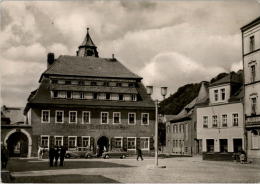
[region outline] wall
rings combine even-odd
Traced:
[[[260,24],[256,26],[249,29],[243,33],[243,37],[244,49],[244,54],[246,54],[250,52],[249,48],[250,42],[250,36],[254,35],[255,37],[255,49],[260,49]]]
[[[233,139],[236,138],[242,138],[242,141],[244,141],[243,131],[243,108],[242,103],[231,103],[233,104],[228,103],[230,104],[214,105],[216,106],[198,107],[197,110],[197,137],[198,139],[202,139],[202,151],[206,153],[206,139],[214,139],[214,151],[216,152],[220,151],[219,148],[219,139],[228,139],[228,152],[233,152]],[[218,117],[218,125],[220,125],[220,118],[223,114],[227,114],[227,127],[215,128],[212,127],[212,115],[217,115]],[[236,127],[235,128],[232,124],[232,114],[234,113],[238,113],[238,126]],[[208,116],[208,128],[203,128],[203,116]]]

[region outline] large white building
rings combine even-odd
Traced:
[[[244,135],[243,106],[242,101],[243,97],[242,74],[241,70],[238,74],[234,73],[231,73],[225,77],[209,85],[208,92],[209,90],[209,98],[207,102],[197,106],[197,137],[202,143],[202,150],[204,159],[210,158],[221,159],[232,159],[232,154],[239,151],[244,148]]]
[[[242,34],[242,44],[244,76],[244,87],[245,91],[244,98],[245,123],[247,131],[247,153],[249,158],[253,160],[255,159],[260,161],[260,101],[259,97],[260,93],[260,17],[259,17],[241,28]]]

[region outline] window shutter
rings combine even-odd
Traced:
[[[150,137],[150,150],[154,150],[154,141],[153,137]]]
[[[123,138],[123,150],[126,151],[127,151],[127,138]]]
[[[77,137],[77,147],[81,147],[82,145],[82,139],[79,135],[79,137]]]
[[[140,148],[141,150],[140,143],[140,138],[137,138],[136,141],[136,148]]]
[[[93,137],[90,137],[90,147],[91,151],[95,151],[96,150],[95,147],[95,142],[93,141],[95,141]]]
[[[54,147],[54,136],[50,136],[50,147]]]
[[[64,136],[64,145],[67,149],[68,147],[68,137],[66,136]]]

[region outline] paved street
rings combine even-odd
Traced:
[[[11,160],[8,167],[12,174],[16,178],[15,182],[64,182],[69,183],[76,182],[80,183],[95,182],[132,183],[160,182],[161,183],[169,182],[176,183],[205,182],[209,183],[212,182],[235,182],[239,183],[254,182],[260,182],[260,166],[253,164],[244,164],[229,162],[206,161],[202,161],[200,157],[184,157],[180,158],[171,158],[159,159],[159,166],[165,165],[167,168],[153,168],[154,160],[151,158],[147,158],[143,161],[137,161],[133,158],[121,159],[74,159],[66,160],[64,168],[60,167],[49,168],[47,160],[28,159],[20,160]]]

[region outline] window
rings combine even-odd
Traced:
[[[128,86],[131,87],[135,87],[135,83],[129,83]]]
[[[93,99],[97,99],[97,95],[98,97],[97,93],[93,93]]]
[[[218,90],[214,90],[214,100],[217,101],[218,101]]]
[[[222,116],[222,127],[227,127],[227,116],[228,115],[224,114]]]
[[[149,125],[149,113],[142,113],[142,118],[141,125]]]
[[[137,101],[137,95],[136,94],[132,94],[131,97],[132,101]]]
[[[214,152],[214,139],[206,139],[207,151],[208,152]]]
[[[66,86],[67,85],[70,85],[71,83],[71,81],[65,81]]]
[[[84,92],[80,92],[80,99],[84,99],[85,97],[84,96]]]
[[[252,65],[251,68],[251,82],[255,82],[256,73],[255,70],[255,65]]]
[[[41,117],[41,122],[44,123],[50,123],[50,110],[42,110]]]
[[[113,122],[114,124],[118,124],[121,123],[121,113],[119,112],[113,112]]]
[[[65,80],[58,80],[57,83],[60,84],[65,84]]]
[[[84,85],[84,81],[80,80],[82,81],[79,81],[79,85],[82,85],[80,86]]]
[[[253,36],[251,36],[250,39],[249,51],[251,52],[255,50],[255,37]]]
[[[66,98],[67,93],[65,92],[67,91],[58,91],[58,98]]]
[[[225,100],[225,88],[224,88],[222,89],[221,90],[221,100]]]
[[[89,84],[92,86],[96,86],[97,84],[97,83],[93,81]]]
[[[180,123],[179,125],[179,133],[183,132],[182,131],[182,128]]]
[[[85,92],[84,97],[86,99],[93,99],[93,94],[91,93]]]
[[[252,97],[251,100],[252,107],[251,112],[252,115],[255,115],[256,113],[256,109],[257,101],[256,97]]]
[[[110,93],[106,93],[106,100],[110,100],[110,95],[111,97]]]
[[[238,126],[238,115],[239,114],[236,113],[232,114],[233,119],[232,117],[233,121],[233,126]]]
[[[73,85],[78,85],[79,83],[80,82],[76,80],[72,80],[71,83]]]
[[[107,99],[106,98],[106,94],[104,93],[99,93],[98,98],[98,99],[103,100]]]
[[[121,87],[122,85],[122,83],[118,83],[120,82],[116,83],[117,88],[118,87]]]
[[[76,145],[77,141],[77,137],[75,136],[68,136],[68,147],[71,148],[75,148],[77,144]]]
[[[123,138],[121,137],[116,137],[114,138],[115,142],[115,146],[114,144],[115,148],[122,148],[123,146]]]
[[[73,94],[73,98],[76,99],[80,99],[80,92],[78,92],[74,91]]]
[[[251,133],[252,139],[252,149],[260,149],[260,135],[258,131],[256,130],[255,130]]]
[[[108,114],[109,116],[108,112],[101,112],[101,124],[108,124],[108,117],[109,119]]]
[[[72,97],[72,92],[71,91],[67,91],[67,99],[71,99]]]
[[[140,148],[143,150],[149,150],[149,137],[141,137],[140,140]]]
[[[77,111],[69,111],[69,123],[77,123]]]
[[[58,98],[58,91],[53,91],[53,98]]]
[[[123,101],[123,94],[119,94],[119,101]]]
[[[175,140],[173,140],[172,144],[173,142],[173,147],[177,146],[175,144]]]
[[[176,125],[176,133],[178,133],[178,125]]]
[[[49,136],[42,135],[41,138],[41,147],[45,148],[49,148]]]
[[[212,118],[213,122],[212,127],[217,127],[217,122],[218,124],[217,119],[217,115],[213,115]]]
[[[90,114],[90,112],[88,111],[83,111],[82,114],[82,123],[85,124],[89,124],[91,119]]]
[[[127,140],[127,149],[136,149],[136,138],[134,137],[128,137]]]
[[[168,124],[167,128],[167,132],[170,133],[170,126]]]
[[[52,84],[57,84],[59,82],[55,79],[50,80],[52,81]]]
[[[208,128],[208,116],[203,116],[203,128]]]
[[[177,133],[177,125],[174,125],[174,132]]]
[[[54,136],[54,142],[55,146],[62,146],[63,144],[63,136]]]
[[[85,147],[89,147],[90,145],[90,137],[88,136],[82,136],[82,146]]]
[[[64,116],[63,118],[64,114],[64,111],[56,111],[56,115],[55,122],[58,123],[63,123],[63,122]]]
[[[136,113],[128,113],[128,124],[136,124]]]

